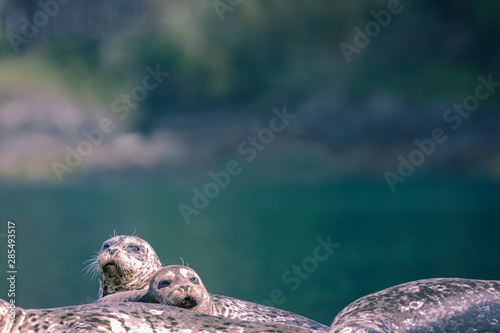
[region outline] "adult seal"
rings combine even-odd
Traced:
[[[394,286],[358,299],[342,310],[335,318],[330,328],[330,333],[367,333],[390,332],[400,333],[441,332],[500,332],[500,281],[492,281],[450,278],[435,278],[416,281]]]
[[[123,291],[136,290],[142,289],[147,287],[151,278],[156,271],[162,267],[161,262],[156,253],[149,243],[139,237],[131,236],[119,235],[104,241],[96,257],[90,260],[88,267],[88,271],[98,275],[99,285],[99,290],[98,297],[101,297]]]
[[[104,297],[96,301],[96,303],[121,302],[134,302],[157,303],[187,309],[204,314],[246,321],[266,323],[281,324],[309,329],[313,331],[328,332],[328,327],[307,318],[282,310],[232,298],[208,293],[201,279],[193,269],[185,266],[171,265],[160,269],[152,276],[148,290],[141,290],[122,292]]]
[[[10,303],[0,299],[0,333],[13,332],[20,333],[37,332],[41,333],[56,332],[83,332],[132,333],[209,332],[231,333],[236,332],[275,332],[304,333],[312,331],[303,328],[283,325],[252,322],[216,317],[180,308],[156,304],[130,303],[97,303],[48,309],[23,309],[15,306],[15,317],[11,322],[10,311]]]

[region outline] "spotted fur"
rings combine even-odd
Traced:
[[[252,332],[256,333],[267,332],[300,333],[312,332],[303,328],[277,324],[258,323],[212,316],[184,309],[157,304],[129,303],[98,304],[94,303],[90,304],[48,309],[24,309],[16,307],[16,320],[13,326],[8,319],[9,303],[0,299],[0,332],[17,332],[21,333],[36,332],[42,333],[57,332],[90,332],[123,333],[127,332],[140,333],[170,333],[181,332],[185,333],[208,332],[230,333],[235,332]]]
[[[500,332],[500,281],[491,281],[451,278],[436,278],[416,281],[391,287],[363,297],[355,301],[342,310],[335,318],[330,329],[330,333],[371,333],[394,332],[402,333],[447,332]]]

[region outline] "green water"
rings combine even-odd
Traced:
[[[436,277],[460,277],[484,279],[499,279],[500,184],[483,177],[460,174],[434,173],[415,175],[392,193],[381,175],[352,177],[344,179],[329,177],[283,177],[265,176],[258,170],[247,169],[239,175],[187,225],[178,210],[179,203],[192,200],[192,186],[203,186],[209,179],[204,171],[196,175],[159,173],[146,175],[134,173],[85,178],[75,184],[62,186],[3,184],[0,190],[0,210],[4,234],[8,218],[17,220],[17,261],[16,300],[18,305],[28,308],[53,307],[86,303],[96,298],[97,284],[82,272],[83,262],[98,250],[102,242],[115,230],[120,234],[135,234],[149,241],[165,264],[181,264],[181,258],[199,273],[210,292],[258,302],[274,299],[277,307],[301,314],[329,325],[338,311],[357,298],[392,285],[423,278]],[[331,254],[321,250],[321,261],[313,259],[319,238],[326,240],[330,234],[332,242],[340,244]],[[309,272],[293,273],[293,265],[306,268]],[[2,282],[2,298],[7,299],[5,278]],[[6,256],[5,242],[2,238],[2,247]]]

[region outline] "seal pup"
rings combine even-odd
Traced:
[[[179,265],[171,265],[159,269],[153,276],[150,281],[148,289],[121,292],[106,296],[95,301],[95,303],[114,302],[133,302],[156,303],[187,309],[206,314],[213,315],[218,315],[214,307],[211,297],[197,273],[191,268]]]
[[[345,333],[350,332],[369,333],[388,332],[407,333],[442,332],[500,332],[500,281],[492,281],[452,278],[435,278],[411,282],[391,287],[363,297],[355,301],[342,310],[335,318],[330,328],[330,333]]]
[[[132,303],[115,303],[89,304],[47,309],[23,309],[15,306],[15,319],[11,323],[10,312],[10,303],[0,299],[0,333],[13,332],[25,333],[32,332],[46,333],[59,332],[94,332],[121,333],[130,332],[140,333],[200,332],[219,332],[223,333],[242,332],[253,332],[257,333],[268,332],[299,333],[306,333],[311,331],[303,328],[277,324],[260,323],[230,319],[212,316],[180,308],[154,304]]]
[[[146,301],[150,303],[158,303],[192,310],[198,312],[211,315],[217,315],[211,297],[197,273],[189,267],[177,265],[171,265],[163,268],[157,271],[151,280],[148,291],[146,295]]]
[[[86,271],[98,275],[99,286],[98,298],[123,291],[136,290],[147,288],[150,280],[154,273],[163,266],[155,251],[147,241],[135,236],[131,236],[119,235],[104,241],[96,257],[89,260],[89,264]]]
[[[170,265],[162,268],[155,273],[151,279],[148,290],[141,290],[121,292],[98,299],[95,303],[116,302],[135,302],[158,303],[170,306],[178,307],[210,315],[247,321],[267,323],[277,323],[306,328],[316,331],[328,332],[328,327],[309,319],[290,312],[229,297],[208,293],[200,277],[192,268],[179,265]]]

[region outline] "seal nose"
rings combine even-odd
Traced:
[[[116,252],[117,249],[108,249],[109,254],[112,255]]]
[[[188,285],[184,285],[186,286],[181,286],[180,288],[187,292],[189,287]]]

